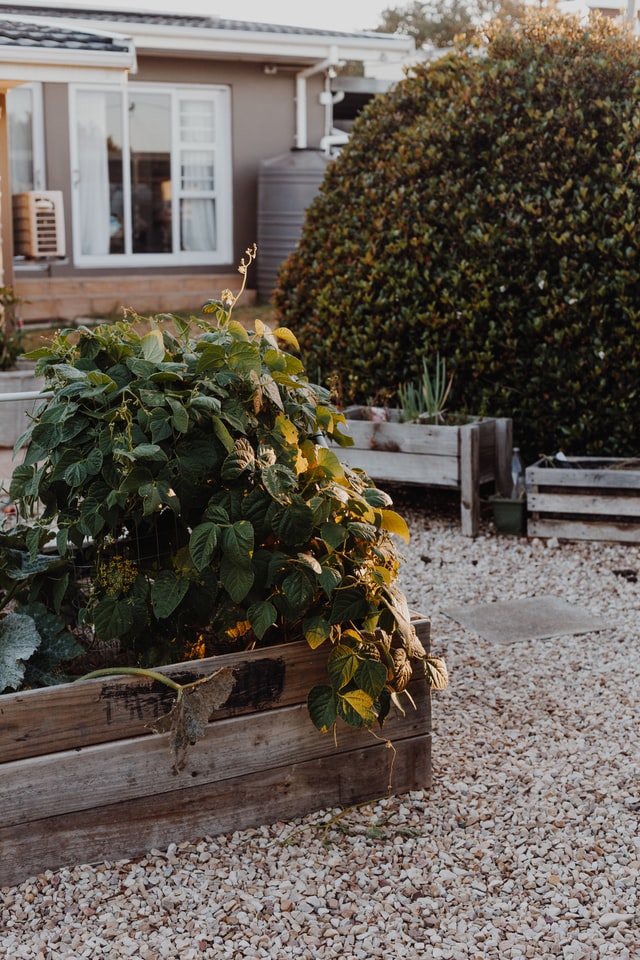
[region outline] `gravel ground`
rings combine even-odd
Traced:
[[[434,788],[343,811],[324,811],[305,819],[176,845],[141,859],[46,872],[18,887],[0,891],[0,957],[10,960],[67,960],[71,958],[137,958],[141,960],[222,958],[442,958],[478,960],[640,958],[640,794],[638,613],[640,587],[629,571],[640,570],[638,549],[622,545],[496,538],[487,522],[476,540],[462,538],[451,501],[419,502],[396,498],[413,531],[402,580],[413,607],[432,616],[434,651],[446,655],[451,681],[449,691],[434,696]],[[609,629],[587,635],[500,644],[483,641],[442,614],[448,604],[521,598],[552,593],[607,619]]]

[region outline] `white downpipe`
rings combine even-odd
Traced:
[[[331,68],[339,65],[338,52],[337,46],[333,45],[329,48],[329,56],[324,60],[296,74],[296,122],[295,145],[297,149],[306,149],[308,145],[307,126],[307,86],[306,82],[308,78]]]

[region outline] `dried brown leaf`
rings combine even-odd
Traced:
[[[184,687],[181,696],[177,698],[171,710],[164,716],[148,723],[148,727],[157,733],[169,733],[169,745],[174,761],[174,772],[178,772],[185,768],[189,748],[204,736],[210,713],[226,703],[234,687],[234,676],[231,668],[222,668],[209,677]]]

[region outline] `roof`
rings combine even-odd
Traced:
[[[231,31],[246,31],[262,33],[283,33],[315,36],[342,37],[381,36],[376,31],[345,32],[269,23],[264,23],[192,14],[172,14],[122,9],[100,9],[88,6],[32,4],[0,3],[0,13],[10,13],[26,17],[41,17],[62,16],[66,19],[87,20],[173,27],[209,29],[219,29]]]
[[[380,60],[404,58],[414,53],[414,43],[411,38],[371,31],[343,32],[198,15],[156,13],[142,11],[61,4],[0,3],[0,17],[17,16],[24,20],[44,21],[69,28],[76,22],[80,29],[92,31],[97,23],[107,30],[114,30],[132,36],[138,52],[175,54],[180,52],[223,57],[268,58],[273,62],[287,60],[307,64],[326,57],[329,47],[338,47],[342,60]]]
[[[39,49],[60,50],[70,51],[77,50],[111,52],[127,52],[130,46],[124,39],[104,34],[100,35],[78,30],[71,30],[60,27],[53,27],[38,23],[0,19],[0,46],[5,48],[11,46],[23,48],[32,47]]]
[[[125,36],[109,34],[101,30],[71,29],[59,23],[35,22],[13,16],[0,7],[0,90],[5,90],[21,83],[40,80],[66,82],[70,80],[124,82],[127,72],[136,68],[135,49],[132,40]]]

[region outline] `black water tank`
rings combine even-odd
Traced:
[[[258,232],[257,283],[258,298],[263,301],[269,301],[275,287],[279,267],[296,246],[300,237],[306,210],[318,191],[331,158],[322,151],[314,149],[294,150],[261,162],[258,179]]]

